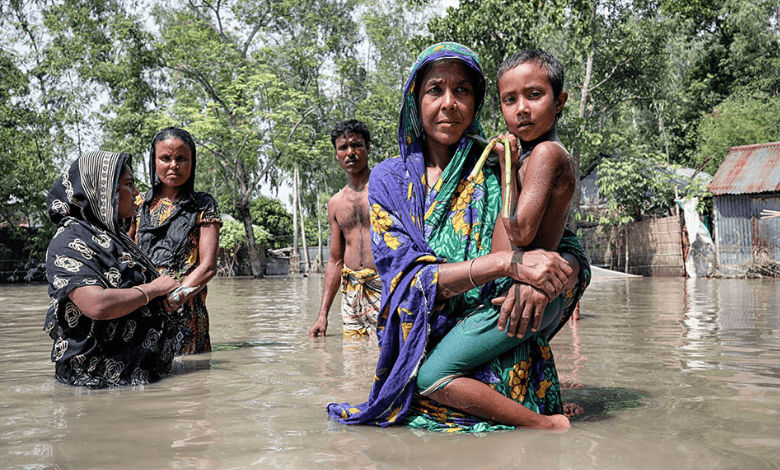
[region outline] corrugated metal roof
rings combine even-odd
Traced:
[[[745,146],[731,147],[727,156],[715,175],[709,188],[713,195],[736,194],[750,194],[780,191],[780,142],[750,145]]]

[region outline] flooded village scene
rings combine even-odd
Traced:
[[[780,10],[774,2],[711,0],[692,6],[686,2],[478,0],[303,0],[297,3],[254,0],[16,0],[0,5],[0,157],[0,468],[7,469],[780,469]]]

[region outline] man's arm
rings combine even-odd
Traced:
[[[328,324],[328,314],[337,291],[340,285],[341,271],[344,264],[345,241],[343,233],[336,219],[337,210],[341,202],[340,193],[338,193],[331,198],[328,204],[328,216],[331,233],[330,254],[325,273],[324,287],[318,316],[314,324],[310,329],[309,334],[310,337],[325,336]]]

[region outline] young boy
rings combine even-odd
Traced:
[[[328,204],[328,216],[331,233],[330,255],[325,273],[325,284],[317,319],[309,332],[310,337],[325,336],[328,324],[328,313],[340,283],[342,288],[342,305],[343,335],[344,339],[364,337],[375,331],[381,293],[381,281],[376,271],[372,254],[369,218],[368,183],[370,172],[368,165],[368,156],[370,152],[370,132],[364,123],[353,119],[337,123],[331,134],[331,140],[335,148],[337,161],[348,176],[348,184],[332,197]]]
[[[511,179],[511,188],[502,188],[510,193],[510,217],[502,220],[509,239],[514,248],[556,250],[564,230],[568,216],[568,209],[575,187],[573,163],[567,151],[558,138],[555,125],[568,98],[568,93],[563,90],[564,74],[562,64],[549,53],[537,50],[523,50],[507,58],[499,67],[497,82],[501,110],[510,132],[503,137],[509,138],[513,157],[512,168],[517,171],[516,178]],[[544,308],[541,304],[533,306],[534,324],[538,325]],[[501,155],[504,149],[498,145],[495,151]],[[504,161],[500,159],[503,174]],[[516,162],[514,156],[519,156]]]
[[[525,50],[516,53],[504,61],[499,68],[497,85],[500,101],[500,108],[513,139],[507,134],[512,145],[513,155],[517,155],[516,142],[520,142],[522,154],[517,163],[513,162],[513,169],[517,167],[517,178],[512,180],[511,194],[509,219],[504,219],[505,228],[512,244],[517,248],[557,250],[568,216],[568,208],[575,189],[575,179],[573,163],[567,151],[558,138],[555,125],[568,98],[567,92],[563,90],[563,66],[551,54],[536,50]]]

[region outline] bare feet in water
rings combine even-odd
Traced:
[[[558,414],[560,415],[555,415],[549,416],[550,420],[550,429],[561,431],[567,430],[571,427],[569,419],[563,414]]]

